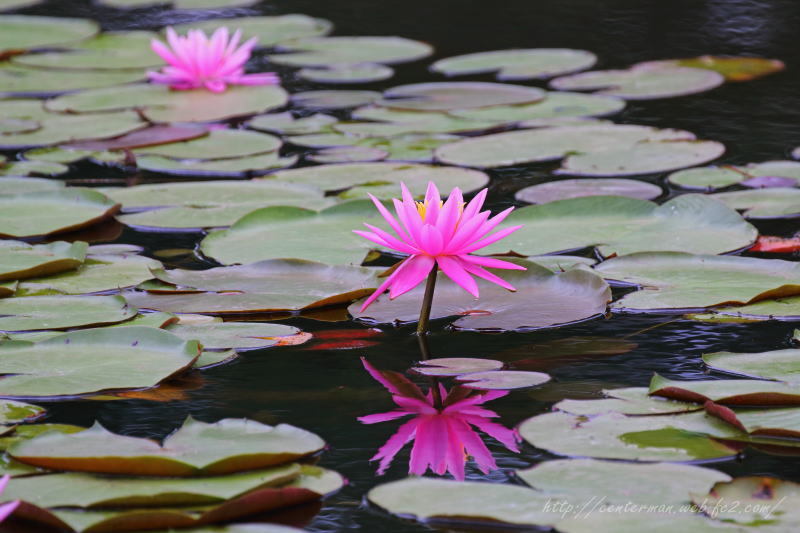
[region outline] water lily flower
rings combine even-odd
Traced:
[[[457,480],[464,480],[467,456],[471,456],[484,474],[497,468],[496,462],[475,428],[491,436],[515,453],[520,453],[517,444],[520,436],[514,431],[488,419],[499,417],[496,412],[480,407],[484,403],[505,396],[509,391],[490,391],[480,392],[456,386],[449,391],[439,384],[443,408],[437,409],[430,391],[426,394],[399,373],[379,371],[362,358],[362,363],[371,376],[389,390],[398,409],[388,412],[369,415],[357,418],[361,423],[370,424],[394,420],[407,416],[411,416],[370,460],[380,460],[378,474],[382,475],[390,465],[394,457],[408,442],[413,441],[408,473],[419,475],[425,474],[428,468],[440,475],[450,472]]]
[[[275,73],[245,74],[244,67],[257,41],[255,36],[239,46],[242,30],[238,30],[230,36],[227,27],[218,28],[209,39],[202,30],[189,30],[188,36],[179,36],[171,26],[166,31],[168,45],[156,39],[151,40],[151,48],[169,64],[159,72],[148,72],[149,80],[155,83],[165,84],[176,90],[190,90],[204,87],[212,92],[219,93],[224,92],[228,85],[273,85],[279,83],[279,79]]]
[[[9,516],[14,512],[20,503],[19,499],[14,501],[10,502],[0,505],[0,522],[2,522]],[[0,480],[0,494],[4,490],[10,479],[10,475],[4,475]]]
[[[500,230],[490,235],[491,231],[511,213],[513,206],[490,218],[490,211],[481,211],[488,189],[481,190],[468,204],[464,204],[462,194],[458,188],[454,188],[445,203],[441,201],[439,191],[431,181],[428,186],[424,202],[415,202],[405,184],[401,184],[402,200],[393,199],[396,219],[377,198],[369,196],[396,236],[369,224],[364,225],[371,231],[354,231],[359,235],[377,244],[409,255],[364,303],[360,311],[363,311],[385,291],[390,288],[390,298],[394,299],[419,285],[436,265],[456,283],[477,298],[479,294],[478,286],[472,275],[485,279],[514,292],[514,287],[499,277],[487,271],[484,267],[503,269],[525,270],[524,267],[498,259],[471,255],[471,253],[502,239],[523,226],[513,226]]]

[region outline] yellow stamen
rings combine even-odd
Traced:
[[[425,200],[424,202],[418,202],[420,201],[415,202],[417,210],[419,214],[423,221],[425,220],[426,213],[429,206],[429,200]],[[464,208],[466,204],[462,201],[459,206],[459,214],[463,213]],[[439,200],[439,204],[440,210],[443,206],[445,201]]]

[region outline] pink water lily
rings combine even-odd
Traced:
[[[7,517],[13,513],[20,504],[19,499],[14,501],[10,502],[0,505],[0,522],[4,521]],[[10,475],[4,475],[0,480],[0,494],[4,490],[10,479]]]
[[[273,73],[244,74],[244,66],[258,40],[254,37],[239,46],[242,31],[238,30],[230,36],[227,27],[218,28],[209,39],[202,30],[189,30],[187,36],[180,36],[169,26],[166,31],[168,45],[156,39],[151,40],[151,48],[169,64],[158,72],[148,72],[149,80],[155,83],[165,84],[176,90],[190,90],[204,87],[215,93],[225,92],[227,85],[273,85],[279,83],[279,78]]]
[[[428,186],[424,202],[415,202],[405,184],[401,184],[402,200],[393,199],[396,219],[374,195],[370,197],[381,214],[394,232],[395,236],[371,224],[364,224],[370,231],[354,231],[359,235],[377,244],[409,255],[364,303],[361,309],[362,312],[385,291],[390,288],[390,298],[394,299],[419,285],[436,265],[456,283],[477,298],[480,294],[474,276],[485,279],[509,290],[515,290],[513,286],[483,267],[525,271],[524,267],[498,259],[471,255],[476,251],[502,239],[523,226],[512,226],[490,234],[510,213],[514,208],[509,208],[490,218],[490,211],[481,211],[486,195],[487,189],[482,190],[465,206],[459,188],[454,188],[446,202],[441,202],[439,191],[431,181]]]
[[[448,391],[439,384],[442,401],[442,410],[436,409],[430,390],[426,395],[415,385],[397,373],[379,371],[362,358],[362,363],[371,376],[389,390],[398,409],[389,412],[369,415],[357,418],[363,423],[370,424],[394,420],[408,416],[414,417],[404,423],[371,460],[379,460],[378,475],[384,473],[396,455],[408,442],[413,441],[408,473],[419,475],[425,474],[428,468],[440,475],[450,472],[457,480],[464,480],[467,456],[471,456],[484,474],[497,468],[496,462],[475,428],[494,438],[511,451],[518,453],[519,435],[514,431],[488,419],[499,417],[496,412],[480,407],[484,403],[505,396],[509,391],[493,391],[479,392],[461,387],[455,387]]]

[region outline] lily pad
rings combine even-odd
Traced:
[[[644,387],[632,387],[628,388],[603,390],[603,394],[608,398],[595,400],[580,400],[566,399],[555,404],[554,409],[575,415],[592,416],[605,413],[619,413],[627,415],[647,415],[674,414],[700,410],[702,407],[694,403],[669,400],[648,395],[648,389]]]
[[[800,349],[785,349],[754,353],[717,352],[703,355],[703,360],[706,365],[713,370],[748,377],[760,379],[771,379],[780,381],[795,382],[800,381]]]
[[[282,337],[295,336],[301,331],[294,327],[280,324],[250,322],[220,322],[198,325],[192,325],[174,324],[167,326],[166,330],[186,340],[197,339],[205,349],[210,350],[229,349],[233,348],[239,351],[247,349],[265,348],[270,346],[279,345]]]
[[[57,241],[49,244],[33,245],[17,241],[0,241],[0,281],[17,280],[53,274],[76,269],[82,264],[85,258],[88,245],[84,242],[69,243],[61,241]]]
[[[538,415],[520,424],[519,431],[523,438],[534,446],[562,456],[576,456],[637,461],[660,461],[679,462],[713,460],[736,456],[737,450],[709,437],[729,438],[743,435],[740,431],[717,419],[702,413],[650,416],[627,416],[617,413],[601,414],[590,419],[559,412]]]
[[[681,195],[659,206],[651,202],[632,198],[595,196],[563,200],[521,208],[512,213],[503,224],[513,225],[524,224],[523,228],[501,241],[482,250],[486,254],[504,253],[512,250],[518,254],[535,255],[595,246],[604,257],[647,251],[678,251],[694,253],[719,254],[749,246],[757,238],[757,230],[733,210],[714,200],[702,195]]]
[[[300,92],[292,94],[291,99],[292,103],[300,107],[306,108],[341,109],[366,105],[375,102],[381,98],[381,93],[373,91],[353,90],[319,90],[317,91],[310,91]]]
[[[607,284],[588,270],[577,269],[558,274],[529,261],[521,261],[528,271],[507,271],[497,272],[502,278],[517,288],[515,294],[488,282],[478,281],[481,296],[477,300],[444,275],[440,273],[431,313],[431,318],[461,317],[452,324],[455,329],[496,331],[509,330],[531,330],[562,325],[588,319],[604,313],[611,294]],[[359,302],[348,309],[355,318],[371,324],[402,323],[417,322],[419,313],[419,303],[425,288],[421,285],[392,301],[386,296],[380,297],[365,311],[361,313]]]
[[[99,30],[99,25],[93,21],[86,19],[16,15],[1,15],[0,20],[0,55],[60,44],[65,44],[83,39],[96,34]]]
[[[333,129],[338,132],[361,138],[366,137],[390,137],[415,133],[424,134],[480,131],[503,125],[504,121],[476,120],[457,117],[441,112],[403,110],[376,106],[365,106],[352,111],[352,117],[363,121],[360,122],[342,122],[334,125]]]
[[[21,55],[13,57],[13,63],[25,66],[48,69],[75,69],[87,71],[100,70],[142,69],[160,66],[164,61],[150,49],[150,41],[158,36],[156,33],[143,31],[103,33],[91,39],[84,40],[63,51]]]
[[[212,177],[242,177],[265,174],[276,168],[283,168],[291,166],[298,160],[297,156],[280,157],[277,152],[270,152],[265,154],[228,159],[208,160],[178,160],[161,156],[144,156],[137,158],[137,167],[146,170],[181,177],[207,176]]]
[[[6,425],[27,422],[42,416],[45,412],[44,408],[39,406],[22,402],[11,400],[2,400],[0,403],[0,424]]]
[[[335,63],[326,68],[303,68],[296,74],[301,78],[320,83],[366,83],[380,81],[391,78],[394,74],[394,70],[390,67],[375,63],[371,63],[343,64]]]
[[[615,125],[569,126],[504,132],[461,140],[437,149],[436,155],[439,160],[449,164],[480,167],[500,167],[527,163],[557,160],[574,153],[591,154],[615,153],[618,160],[622,151],[625,164],[636,162],[636,152],[628,153],[640,144],[662,145],[656,141],[677,141],[694,140],[694,135],[687,131],[655,128],[633,125]]]
[[[209,313],[222,314],[231,313],[291,311],[346,304],[372,293],[379,284],[375,269],[344,266],[330,266],[308,261],[275,259],[239,266],[214,268],[201,271],[177,270],[157,270],[152,273],[160,280],[177,286],[178,290],[210,291],[201,293],[169,294],[135,293],[128,296],[131,302],[137,302],[145,308],[186,313]]]
[[[381,150],[379,159],[386,158],[393,161],[431,162],[434,157],[434,149],[458,139],[456,136],[444,134],[408,134],[385,138],[381,137],[354,137],[347,135],[332,133],[323,134],[294,136],[288,139],[294,145],[313,147],[339,147],[352,145],[356,147]],[[373,160],[376,154],[373,152],[373,158],[366,161]]]
[[[800,216],[800,189],[794,188],[773,188],[715,193],[711,197],[716,199],[735,209],[742,211],[745,218],[752,219],[768,219]]]
[[[519,80],[551,77],[571,73],[589,68],[596,63],[597,57],[590,52],[582,50],[551,48],[539,48],[537,49],[516,49],[474,53],[442,59],[432,64],[430,69],[448,76],[497,72],[497,80]]]
[[[212,160],[244,157],[276,151],[282,144],[280,139],[268,134],[245,130],[223,130],[211,130],[206,136],[186,141],[162,144],[133,150],[136,155],[159,156],[176,159]]]
[[[490,107],[500,105],[525,104],[539,101],[545,98],[545,92],[540,89],[518,85],[492,83],[484,82],[433,82],[405,85],[392,88],[383,93],[383,98],[376,104],[385,107],[410,110],[429,111],[446,111],[454,109],[466,109]]]
[[[438,358],[420,361],[417,366],[411,369],[418,374],[429,376],[458,376],[458,375],[498,370],[504,366],[503,362],[489,359],[473,358],[464,358],[455,357],[451,358]]]
[[[0,168],[0,176],[6,175],[29,176],[57,176],[65,174],[69,171],[69,167],[63,164],[50,162],[38,161],[14,161]]]
[[[432,47],[425,43],[400,37],[384,36],[338,36],[334,37],[316,37],[294,40],[280,45],[279,50],[290,53],[274,54],[269,56],[270,61],[277,64],[306,67],[367,63],[392,64],[413,61],[430,55],[433,51]]]
[[[745,306],[717,308],[710,313],[697,315],[688,315],[695,320],[726,321],[742,321],[785,320],[793,321],[800,320],[800,297],[789,297],[761,301]]]
[[[226,474],[281,464],[313,454],[325,447],[324,441],[311,432],[286,424],[272,426],[245,419],[225,419],[215,423],[204,423],[189,417],[182,427],[170,435],[160,444],[148,439],[118,435],[110,432],[98,424],[83,432],[67,436],[56,433],[46,433],[35,438],[15,444],[9,451],[11,456],[24,463],[42,467],[75,471],[136,475],[181,476]],[[121,331],[129,332],[133,328],[125,328]]]
[[[709,401],[722,405],[739,406],[787,406],[800,405],[800,388],[793,384],[780,382],[740,379],[716,380],[674,381],[655,374],[651,381],[648,394],[683,401],[701,403]]]
[[[721,74],[707,69],[639,64],[625,70],[592,71],[556,78],[550,82],[550,86],[558,90],[592,90],[599,94],[615,96],[630,100],[645,100],[683,96],[708,91],[724,83],[725,79]]]
[[[100,139],[122,135],[147,126],[136,113],[129,111],[89,115],[70,115],[48,114],[46,118],[40,121],[41,128],[33,132],[0,136],[0,149],[18,149],[94,139]]]
[[[382,199],[388,199],[397,196],[398,184],[405,183],[414,197],[423,197],[429,180],[435,182],[440,189],[449,190],[457,186],[465,193],[473,192],[485,186],[490,180],[485,173],[474,170],[430,165],[374,162],[370,163],[337,164],[306,167],[273,173],[267,179],[290,183],[315,186],[329,193],[341,191],[338,195],[342,199],[365,198],[368,193]]]
[[[537,204],[563,199],[597,195],[618,196],[623,196],[648,200],[658,197],[663,193],[662,189],[656,185],[641,181],[626,179],[569,179],[539,184],[522,189],[514,195],[517,200],[523,202]]]
[[[51,111],[66,113],[89,113],[114,110],[138,109],[151,121],[159,123],[176,122],[206,122],[223,120],[260,113],[282,106],[288,101],[288,94],[278,86],[232,86],[223,93],[215,93],[202,89],[187,91],[171,91],[168,86],[156,84],[134,84],[126,86],[83,91],[58,97],[46,102],[46,107]]]
[[[144,76],[143,71],[135,70],[104,71],[100,70],[92,71],[43,69],[7,63],[0,65],[0,94],[7,96],[35,96],[60,94],[70,91],[103,88],[140,81]],[[2,28],[2,20],[0,20],[0,28]]]
[[[795,407],[772,409],[733,409],[707,401],[704,407],[707,413],[717,417],[752,436],[759,437],[786,439],[800,439],[800,409]],[[766,442],[763,438],[760,442]]]
[[[738,477],[731,481],[717,483],[708,491],[693,493],[692,500],[702,511],[723,522],[750,526],[746,530],[755,528],[774,529],[778,531],[790,531],[800,525],[800,514],[797,509],[796,503],[800,494],[800,485],[791,481],[763,476]],[[724,505],[724,502],[736,502],[736,505]]]
[[[138,130],[116,138],[97,141],[86,141],[69,143],[60,147],[67,152],[73,152],[90,151],[89,157],[96,159],[107,158],[110,154],[104,151],[111,150],[115,151],[140,148],[192,140],[208,135],[208,130],[200,124],[183,124],[178,125],[153,126]],[[54,153],[50,153],[48,157],[54,157]],[[224,137],[217,140],[224,141]],[[40,153],[39,157],[45,155]]]
[[[120,296],[40,296],[36,297],[23,297],[0,300],[0,331],[14,331],[56,329],[90,325],[109,324],[123,321],[136,315],[137,311]]]
[[[685,309],[738,304],[747,304],[762,300],[796,295],[800,295],[800,264],[788,261],[731,256],[697,255],[675,252],[633,254],[608,260],[597,266],[596,271],[605,278],[639,285],[643,289],[625,295],[622,299],[612,304],[612,308],[637,311],[659,309]]]
[[[733,524],[718,522],[698,513],[694,512],[690,504],[686,503],[683,508],[685,512],[652,512],[648,507],[636,509],[647,509],[646,514],[642,512],[619,512],[620,507],[611,507],[611,512],[593,515],[588,519],[584,516],[575,516],[566,518],[558,523],[558,530],[563,533],[639,533],[643,527],[650,533],[671,533],[677,530],[695,533],[747,533],[751,530]]]
[[[550,381],[551,377],[547,373],[525,371],[505,370],[494,370],[496,371],[477,372],[458,376],[456,380],[462,383],[462,387],[481,390],[504,390],[534,387]]]
[[[752,57],[733,57],[704,55],[700,57],[651,61],[646,63],[662,66],[675,66],[708,69],[722,74],[727,82],[739,82],[748,81],[769,75],[784,70],[785,66],[781,60]]]
[[[119,206],[100,193],[89,189],[71,187],[57,190],[7,195],[0,195],[0,237],[28,237],[41,236],[83,228],[110,217],[118,210]]]
[[[306,159],[320,164],[363,162],[372,162],[385,160],[390,154],[386,151],[376,147],[357,146],[337,146],[319,149],[313,154],[307,155]]]
[[[300,118],[293,116],[291,112],[285,112],[260,115],[252,118],[246,125],[251,129],[276,132],[288,135],[299,135],[325,132],[330,130],[330,126],[337,123],[338,119],[330,115],[319,113]]]
[[[200,231],[205,229],[214,228],[218,229],[228,227],[247,214],[265,205],[266,204],[239,204],[205,207],[184,206],[150,210],[120,216],[116,219],[126,225],[142,231],[167,229]],[[318,207],[324,207],[334,202],[319,202]],[[314,206],[315,202],[304,202],[310,207]],[[266,202],[267,206],[273,202]],[[283,205],[281,201],[276,205]]]
[[[766,177],[773,177],[788,178],[794,180],[795,184],[800,184],[800,163],[793,161],[769,161],[738,166],[732,165],[703,167],[684,170],[671,174],[666,179],[671,183],[687,189],[710,190],[722,188],[743,183],[753,178]]]
[[[63,181],[40,178],[10,176],[6,177],[0,177],[0,190],[2,194],[11,195],[55,190],[63,188],[65,186]]]
[[[0,372],[5,375],[0,381],[0,396],[26,398],[72,396],[107,390],[151,387],[191,367],[201,351],[197,341],[186,341],[161,329],[141,327],[87,329],[63,334],[39,342],[9,341],[0,344],[2,359]]]
[[[259,47],[270,47],[285,41],[325,35],[332,29],[332,25],[329,21],[300,14],[289,14],[277,16],[265,16],[226,18],[219,18],[182,24],[175,27],[179,33],[184,33],[191,29],[200,29],[209,34],[224,24],[233,29],[241,29],[244,41],[256,36]]]

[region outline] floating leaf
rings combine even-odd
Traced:
[[[0,424],[6,425],[27,422],[40,417],[45,413],[45,409],[39,406],[11,400],[2,400],[0,403]]]
[[[132,149],[190,140],[207,135],[209,131],[201,125],[188,124],[181,125],[153,126],[135,131],[117,138],[98,141],[84,141],[62,145],[61,148],[72,151],[96,151]],[[96,158],[96,154],[91,155]]]
[[[84,261],[88,245],[84,242],[69,243],[61,241],[57,241],[49,244],[33,245],[17,241],[0,241],[0,281],[15,280],[54,274],[78,268]]]
[[[72,18],[31,16],[19,15],[1,15],[0,20],[0,55],[19,52],[31,49],[68,43],[80,40],[91,36],[99,31],[99,25],[92,20]]]
[[[537,386],[550,381],[551,377],[547,374],[538,372],[507,370],[479,372],[459,375],[456,380],[462,383],[462,387],[481,390],[505,390]]]
[[[0,176],[5,175],[30,176],[57,176],[62,175],[68,172],[69,168],[65,165],[58,163],[39,161],[16,161],[8,164],[0,169]],[[2,194],[8,194],[4,190]]]
[[[178,25],[174,28],[180,33],[184,33],[191,29],[200,29],[207,33],[211,33],[222,25],[227,25],[231,28],[241,29],[244,41],[256,36],[259,47],[270,47],[285,41],[316,36],[324,35],[330,32],[332,25],[329,21],[300,14],[286,14],[288,15],[226,18],[217,18]]]
[[[590,519],[584,516],[575,516],[566,518],[558,523],[558,530],[563,533],[640,533],[644,527],[650,533],[671,533],[675,531],[690,531],[694,533],[747,533],[748,529],[743,530],[741,527],[716,521],[693,511],[689,503],[684,503],[686,512],[676,512],[674,507],[671,512],[651,512],[649,507],[646,513],[642,512],[607,512],[592,515]]]
[[[536,88],[517,85],[480,82],[432,82],[398,86],[385,91],[381,100],[377,104],[386,107],[409,110],[432,111],[446,111],[454,109],[465,109],[489,107],[500,105],[523,104],[541,101],[545,96],[545,92]]]
[[[0,177],[0,190],[2,194],[11,195],[56,190],[64,187],[64,182],[62,181],[41,178],[21,177]]]
[[[0,300],[0,331],[17,331],[51,329],[60,329],[79,326],[109,324],[123,321],[136,315],[136,309],[128,305],[124,298],[116,296],[39,296],[37,297],[23,297]]]
[[[236,158],[276,151],[282,144],[280,139],[271,135],[247,130],[211,130],[206,136],[191,140],[135,149],[133,154],[140,155],[159,156],[176,159],[184,159],[207,160]]]
[[[135,112],[128,111],[89,115],[61,115],[53,113],[48,115],[40,121],[41,128],[33,132],[13,135],[0,136],[0,146],[4,149],[18,149],[93,139],[100,139],[119,136],[144,127],[146,125]]]
[[[110,217],[118,210],[119,206],[100,193],[90,189],[74,188],[66,188],[49,191],[8,195],[0,195],[0,237],[28,237],[41,236],[83,228]],[[39,215],[47,213],[46,218]]]
[[[740,406],[781,406],[800,405],[800,388],[788,383],[746,379],[679,381],[669,380],[657,374],[651,380],[649,394],[689,402],[703,403],[710,401],[723,405]]]
[[[692,413],[675,415],[637,416],[628,417],[617,413],[601,414],[590,419],[558,412],[539,415],[527,420],[520,425],[519,430],[523,438],[535,447],[563,456],[577,456],[638,461],[663,461],[678,462],[720,459],[736,455],[737,450],[709,437],[729,438],[743,435],[739,431],[725,423],[702,413]]]
[[[150,67],[157,67],[164,63],[150,48],[150,42],[158,34],[142,31],[131,31],[129,32],[116,32],[100,34],[91,39],[80,41],[64,51],[20,55],[13,58],[13,63],[25,66],[48,69],[107,70],[134,69],[140,70]]]
[[[249,175],[260,175],[265,174],[276,168],[283,168],[291,166],[297,161],[297,156],[280,157],[276,151],[265,154],[229,159],[209,160],[177,160],[160,156],[144,156],[137,158],[137,166],[142,169],[181,177],[207,176],[212,177],[245,177]]]
[[[291,99],[292,103],[300,107],[310,108],[341,109],[366,105],[375,102],[381,98],[381,93],[373,91],[353,90],[320,90],[318,91],[310,91],[300,92],[292,94]]]
[[[581,400],[565,399],[555,404],[554,409],[575,415],[592,416],[607,413],[619,413],[627,415],[645,415],[674,414],[700,410],[702,406],[692,403],[669,400],[648,396],[648,389],[644,387],[633,387],[629,388],[603,390],[603,394],[608,398],[595,400]]]
[[[430,70],[450,76],[454,75],[475,74],[497,71],[497,80],[519,80],[551,77],[583,70],[594,65],[597,59],[595,55],[588,51],[556,48],[539,48],[537,49],[516,49],[474,53],[442,59],[432,64]]]
[[[605,278],[640,285],[642,290],[627,294],[620,300],[612,304],[612,308],[626,310],[685,309],[737,304],[747,304],[762,300],[795,295],[800,295],[800,264],[795,262],[732,256],[695,255],[675,252],[633,254],[608,260],[597,266],[596,271]]]
[[[503,362],[494,360],[475,358],[465,358],[453,357],[451,358],[438,358],[420,361],[417,366],[411,369],[416,373],[428,376],[455,376],[479,372],[498,370],[503,367]]]
[[[692,319],[696,320],[725,321],[739,321],[786,320],[794,321],[800,319],[800,296],[761,301],[746,306],[718,308],[711,313],[700,315],[688,315]]]
[[[291,143],[301,146],[319,147],[356,146],[377,149],[386,154],[383,158],[394,161],[428,162],[433,160],[435,148],[452,142],[459,137],[443,134],[410,134],[386,138],[378,137],[359,138],[341,134],[328,134],[294,136],[289,139]]]
[[[795,407],[774,409],[739,409],[735,410],[712,402],[707,402],[704,406],[706,412],[753,436],[784,439],[800,439],[800,409]],[[766,439],[757,442],[767,443]]]
[[[260,115],[254,117],[246,124],[251,129],[276,132],[288,135],[299,135],[324,132],[330,130],[330,126],[339,122],[336,118],[330,115],[319,113],[300,118],[294,117],[291,112],[287,112],[281,113],[276,113]]]
[[[347,64],[335,63],[325,68],[304,68],[299,71],[297,75],[301,78],[320,83],[366,83],[380,81],[391,78],[394,74],[394,70],[390,67],[375,63],[367,63]]]
[[[644,100],[675,97],[708,91],[721,85],[725,80],[722,75],[706,69],[639,64],[625,70],[592,71],[556,78],[550,82],[550,86],[558,90],[595,90],[599,94],[615,96],[630,100]]]
[[[524,188],[516,193],[515,197],[518,201],[537,204],[563,199],[597,195],[618,196],[623,196],[648,200],[658,197],[663,193],[662,189],[656,185],[641,181],[626,179],[569,179],[544,183]]]
[[[713,370],[754,378],[794,382],[800,381],[800,349],[785,349],[754,353],[717,352],[703,355],[703,362]]]
[[[800,491],[800,485],[794,482],[765,476],[747,476],[719,482],[708,491],[692,492],[692,501],[704,512],[725,523],[752,526],[738,531],[756,529],[773,529],[777,531],[790,531],[800,525],[800,514],[797,509],[797,502]],[[729,506],[723,503],[729,501]],[[730,505],[733,501],[737,505]]]
[[[738,184],[743,184],[755,178],[784,178],[793,180],[793,184],[781,186],[791,186],[800,183],[800,163],[793,161],[769,161],[761,163],[753,163],[742,166],[726,165],[718,167],[714,166],[688,169],[670,174],[667,178],[670,183],[689,189],[710,190],[722,188]]]
[[[336,163],[369,162],[380,161],[389,157],[390,153],[382,149],[365,146],[336,146],[320,149],[315,153],[306,156],[306,159],[312,161],[323,164]]]
[[[282,43],[279,50],[290,53],[269,55],[270,62],[293,66],[322,66],[348,64],[371,63],[393,64],[407,62],[426,57],[433,52],[432,47],[425,43],[400,37],[384,36],[359,36],[355,37],[343,36],[334,37],[316,37],[294,40],[288,43]]]
[[[682,195],[660,205],[647,201],[631,198],[598,196],[569,199],[521,208],[512,213],[502,225],[524,224],[523,228],[503,240],[484,249],[484,254],[503,253],[512,250],[518,254],[535,255],[576,249],[597,245],[600,253],[606,257],[646,251],[678,251],[694,253],[719,254],[748,246],[754,242],[758,231],[733,210],[714,200],[702,195]]]
[[[93,71],[42,69],[7,63],[0,65],[0,94],[7,96],[33,96],[61,94],[70,91],[103,88],[140,81],[144,76],[144,72],[137,70],[129,71],[125,70],[113,71]],[[3,28],[3,23],[0,19],[0,32]],[[61,18],[57,20],[68,20]]]
[[[694,58],[672,59],[646,62],[646,63],[661,66],[673,66],[699,68],[715,71],[724,76],[726,81],[733,82],[739,82],[748,81],[769,75],[784,70],[785,66],[781,60],[752,57],[731,57],[704,55]]]
[[[280,344],[281,338],[296,335],[300,332],[297,328],[280,324],[276,324],[252,322],[221,322],[199,325],[192,325],[174,324],[167,326],[166,330],[186,340],[197,339],[204,348],[209,350],[228,349],[234,348],[240,351],[246,349],[264,348]]]
[[[374,106],[359,107],[352,112],[352,117],[366,122],[342,122],[334,125],[333,129],[341,133],[360,138],[365,137],[390,137],[415,133],[425,134],[480,131],[503,125],[504,121],[476,120],[456,117],[442,112],[418,111],[403,110]]]
[[[281,464],[313,454],[324,447],[324,441],[311,432],[286,424],[271,426],[244,419],[225,419],[212,424],[198,421],[189,417],[182,427],[170,435],[160,444],[148,439],[113,434],[98,424],[90,429],[75,435],[48,433],[14,445],[8,452],[16,459],[26,463],[49,468],[102,473],[169,476],[216,475],[268,467]]]
[[[500,273],[503,278],[516,287],[517,292],[513,293],[484,281],[477,281],[482,294],[477,300],[444,275],[440,275],[431,312],[431,318],[461,317],[452,324],[455,329],[472,330],[529,330],[556,326],[588,319],[603,313],[610,298],[610,290],[605,282],[587,270],[577,269],[558,274],[530,262],[522,261],[528,271],[512,271]],[[360,303],[354,304],[349,310],[354,317],[368,323],[410,323],[418,320],[420,299],[425,288],[421,285],[392,301],[386,296],[381,297],[365,311],[360,311]]]
[[[793,217],[800,216],[800,189],[794,188],[769,188],[763,189],[737,191],[717,193],[710,196],[733,208],[742,211],[745,218],[752,219],[763,219]]]

